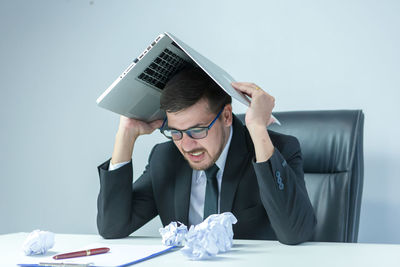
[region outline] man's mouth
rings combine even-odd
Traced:
[[[204,159],[205,155],[205,151],[203,150],[199,151],[199,150],[196,151],[186,152],[187,155],[189,160],[191,160],[193,162],[198,162]]]

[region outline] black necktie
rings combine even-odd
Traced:
[[[218,213],[218,184],[216,175],[219,169],[215,164],[214,165],[207,169],[205,172],[207,179],[205,198],[203,220],[207,218],[209,215]]]

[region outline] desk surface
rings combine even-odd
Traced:
[[[227,266],[231,267],[238,266],[242,267],[263,266],[269,266],[273,267],[282,266],[299,267],[304,266],[308,267],[313,266],[338,266],[342,267],[347,266],[400,266],[400,245],[378,244],[363,244],[308,242],[300,245],[292,246],[283,245],[276,241],[240,240],[234,240],[234,245],[231,251],[218,255],[213,259],[202,261],[192,261],[187,259],[181,252],[177,251],[171,252],[138,264],[134,266],[161,266],[165,267],[172,266]],[[107,244],[161,244],[161,238],[139,237],[130,237],[122,239],[110,240],[106,240],[97,235],[86,235],[56,234],[55,245],[52,251],[57,252],[62,252],[75,250],[91,243],[99,242]],[[0,235],[0,266],[16,266],[21,252],[21,247],[28,233],[16,233],[12,234]]]

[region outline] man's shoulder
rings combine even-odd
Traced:
[[[282,152],[288,150],[292,151],[295,150],[300,150],[300,144],[298,140],[295,136],[284,134],[270,130],[268,130],[268,132],[272,142],[277,149]]]
[[[297,138],[294,136],[285,134],[270,130],[268,130],[269,135],[271,139],[275,140],[277,142],[298,142]]]
[[[152,150],[149,156],[148,161],[149,170],[153,179],[163,179],[168,176],[169,177],[178,171],[182,166],[185,162],[181,154],[173,142],[169,141],[155,145]],[[161,184],[165,184],[162,181]]]
[[[169,141],[161,143],[155,145],[152,150],[150,155],[150,159],[151,157],[153,160],[154,157],[158,159],[161,158],[163,159],[178,156],[180,155],[180,152],[172,141]]]
[[[275,131],[269,130],[268,131],[269,135],[275,147],[281,148],[286,146],[293,147],[298,147],[300,146],[297,138],[291,135],[283,134]],[[244,114],[234,114],[235,131],[236,130],[238,130],[243,129],[247,138],[251,139],[250,135],[247,128],[244,123]]]

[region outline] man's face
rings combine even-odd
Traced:
[[[207,137],[200,139],[193,139],[184,132],[182,139],[174,142],[177,147],[193,169],[200,170],[205,170],[214,164],[219,157],[229,137],[229,128],[232,122],[232,112],[231,105],[226,105],[224,110],[217,120],[208,131]],[[195,127],[207,127],[217,115],[213,113],[208,109],[208,102],[202,98],[197,103],[190,107],[181,111],[172,113],[167,113],[168,123],[168,127],[180,130],[184,130]]]

